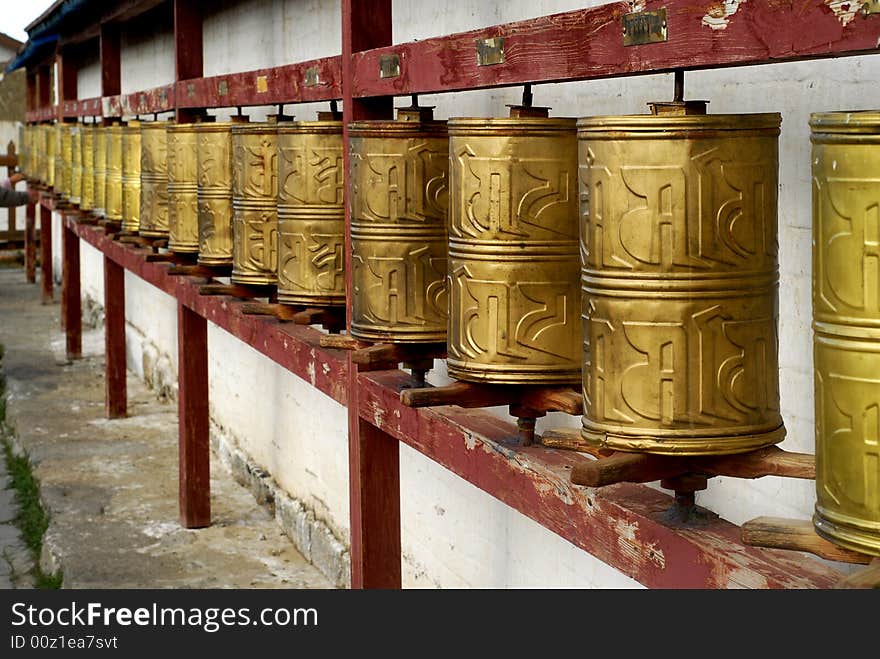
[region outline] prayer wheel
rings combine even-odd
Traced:
[[[167,157],[169,248],[172,252],[197,254],[199,250],[198,219],[197,143],[196,124],[186,123],[167,125]]]
[[[138,232],[140,228],[141,190],[141,164],[142,152],[141,121],[133,120],[128,122],[122,129],[123,165],[122,170],[122,203],[123,209],[122,230],[130,232]]]
[[[81,152],[82,172],[80,209],[87,211],[92,211],[95,207],[94,182],[95,142],[95,128],[94,124],[84,124],[80,125],[81,141]]]
[[[263,123],[243,124],[232,126],[233,164],[233,230],[234,240],[232,282],[249,285],[272,285],[277,283],[277,231],[278,227],[277,204],[278,189],[277,178],[277,141],[278,121],[269,121]]]
[[[204,123],[197,126],[198,210],[199,263],[210,266],[233,265],[233,207],[232,174],[233,151],[232,146],[232,126],[247,122],[247,117],[241,116],[227,122]]]
[[[47,144],[46,161],[46,184],[54,189],[55,183],[56,163],[59,152],[59,135],[54,124],[46,124],[46,140]]]
[[[813,303],[817,503],[813,520],[818,534],[843,547],[880,557],[880,211],[880,111],[824,113],[812,115],[813,239]]]
[[[140,220],[139,235],[147,237],[159,238],[168,236],[168,186],[167,163],[167,122],[153,121],[141,123],[141,156],[140,179],[141,190],[140,207]]]
[[[107,129],[101,125],[94,126],[94,167],[93,171],[94,205],[94,212],[100,215],[104,215],[106,206],[106,187],[107,165]]]
[[[105,201],[104,212],[106,219],[116,222],[121,222],[123,218],[123,181],[122,177],[123,157],[122,144],[123,128],[121,124],[116,123],[104,129],[106,133],[106,156]]]
[[[431,108],[398,108],[397,120],[352,122],[349,126],[351,173],[352,305],[351,335],[359,339],[397,343],[445,342],[447,333],[447,227],[449,141],[446,122],[434,120]]]
[[[508,384],[578,383],[581,373],[579,310],[579,283],[577,177],[578,168],[576,119],[548,117],[547,109],[515,106],[508,118],[450,118],[449,123],[450,183],[449,196],[449,303],[448,374],[459,380]]]
[[[70,196],[72,145],[72,137],[69,123],[59,122],[56,125],[56,146],[55,177],[55,184],[56,192],[61,196],[66,199]]]
[[[72,123],[69,128],[70,132],[71,146],[70,175],[70,189],[69,200],[75,204],[80,204],[81,200],[82,180],[83,173],[82,160],[82,135],[80,123]]]
[[[779,406],[777,324],[778,312],[777,199],[779,114],[706,115],[704,101],[653,103],[651,115],[584,118],[579,123],[584,359],[583,378],[584,403],[583,436],[588,442],[615,450],[684,455],[729,454],[748,451],[781,441],[785,434]]]
[[[279,177],[278,190],[278,301],[292,305],[345,306],[343,171],[343,154],[342,123],[335,112],[318,112],[318,121],[300,121],[278,126]]]

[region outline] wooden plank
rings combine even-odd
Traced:
[[[742,539],[745,544],[756,546],[807,552],[828,560],[867,565],[871,562],[873,557],[840,547],[818,535],[811,520],[798,520],[768,517],[759,517],[742,525]]]
[[[573,452],[520,445],[515,427],[481,410],[467,410],[455,407],[413,409],[401,404],[398,393],[410,382],[409,375],[401,371],[380,371],[359,374],[359,416],[415,449],[462,478],[637,581],[651,588],[831,588],[842,574],[824,564],[785,552],[744,546],[740,538],[740,528],[706,511],[699,525],[681,525],[666,514],[672,504],[672,497],[643,485],[620,484],[598,489],[577,487],[569,482],[569,473],[583,457]]]
[[[40,240],[41,282],[42,304],[49,304],[53,302],[54,296],[54,284],[52,246],[52,234],[51,211],[40,203]]]
[[[342,98],[340,56],[335,56],[293,64],[244,72],[181,81],[176,84],[176,96],[180,108],[206,108],[265,105],[285,103],[326,101]],[[315,75],[316,84],[311,84],[310,75]]]
[[[848,22],[836,5],[822,0],[780,0],[776,2],[696,3],[691,0],[648,0],[642,3],[647,10],[666,9],[668,42],[624,47],[621,16],[632,11],[631,2],[618,2],[409,43],[383,47],[353,54],[353,96],[358,97],[453,91],[518,84],[590,79],[675,70],[789,61],[817,57],[877,52],[880,45],[880,20],[857,12]],[[478,66],[475,40],[503,36],[504,63],[487,66]],[[399,77],[379,78],[379,60],[385,55],[398,55],[401,69]]]
[[[79,239],[68,223],[70,219],[64,218],[63,226],[64,258],[64,275],[65,283],[64,292],[66,300],[65,309],[66,352],[68,360],[80,359],[82,355],[82,321],[81,298],[80,263]]]
[[[105,356],[105,409],[107,417],[111,419],[127,417],[126,347],[125,338],[125,301],[124,268],[105,255],[104,264]]]
[[[167,112],[175,109],[175,85],[169,84],[138,92],[111,97],[107,99],[108,114],[112,116],[134,115]]]
[[[29,283],[35,283],[36,279],[36,205],[29,202],[26,206],[25,248],[25,265],[26,281]]]
[[[210,455],[209,426],[207,321],[182,303],[178,303],[178,368],[179,450],[179,503],[181,524],[187,528],[199,528],[209,526],[211,522],[210,477]]]

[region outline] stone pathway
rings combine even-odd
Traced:
[[[33,567],[30,553],[27,548],[18,529],[13,523],[18,511],[15,499],[15,494],[11,488],[10,481],[2,454],[0,454],[0,589],[21,588],[31,587],[32,581],[29,573]]]

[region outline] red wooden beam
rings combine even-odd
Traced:
[[[360,374],[359,415],[366,420],[488,493],[598,558],[650,588],[830,588],[843,576],[822,563],[783,551],[758,549],[742,545],[739,527],[708,513],[706,519],[693,527],[669,521],[665,514],[673,502],[671,497],[642,485],[622,484],[596,489],[572,485],[569,480],[570,470],[584,457],[577,452],[520,446],[516,428],[483,411],[448,407],[416,409],[402,405],[398,392],[411,381],[408,374],[398,370]]]
[[[37,280],[37,209],[36,204],[29,204],[25,207],[24,232],[24,267],[25,277],[28,283],[33,285]]]
[[[358,415],[358,369],[348,355],[349,386],[348,390],[349,480],[351,545],[351,588],[401,588],[399,447],[385,432],[361,421]],[[362,101],[353,99],[351,60],[355,52],[392,43],[392,9],[390,0],[381,0],[371,3],[360,3],[353,0],[342,0],[342,41],[344,136],[344,174],[346,182],[350,180],[348,123],[353,120],[391,118],[393,110],[391,98]],[[346,187],[346,228],[345,245],[347,262],[351,263],[350,205]],[[351,271],[346,269],[347,323],[351,323]]]
[[[206,108],[265,105],[332,100],[342,98],[340,56],[335,56],[288,65],[245,72],[179,81],[176,86],[176,96],[180,108]]]
[[[667,42],[624,47],[621,16],[632,12],[631,2],[620,2],[413,42],[378,48],[353,55],[354,97],[454,91],[535,82],[555,82],[667,71],[681,68],[692,69],[789,61],[816,57],[877,52],[880,45],[880,19],[850,12],[851,21],[841,14],[848,6],[838,9],[823,0],[780,0],[776,2],[742,2],[727,16],[724,2],[695,3],[691,0],[646,0],[646,10],[666,9]],[[503,37],[504,63],[478,66],[476,54],[476,39]],[[380,57],[394,55],[400,59],[400,76],[382,79],[379,75]]]
[[[126,94],[113,96],[106,99],[107,111],[107,116],[118,116],[157,113],[175,110],[175,87],[172,83],[147,90]]]
[[[174,0],[174,37],[175,59],[175,82],[203,77],[203,35],[202,14],[197,0]],[[197,113],[177,106],[176,118],[178,122],[192,121]]]
[[[198,528],[209,526],[211,521],[210,480],[210,447],[209,436],[207,320],[179,302],[178,307],[178,372],[179,444],[179,503],[181,524],[187,528]]]
[[[72,227],[73,221],[63,215],[62,232],[64,246],[63,255],[63,270],[64,284],[63,293],[65,300],[64,308],[67,358],[72,360],[82,358],[82,322],[79,239]]]
[[[126,351],[125,320],[125,301],[124,268],[105,255],[104,260],[104,277],[105,349],[106,354],[105,369],[105,408],[107,417],[113,419],[126,417],[127,413]]]
[[[53,270],[52,255],[52,233],[51,210],[40,204],[40,250],[41,272],[41,281],[42,303],[49,304],[53,302],[54,292]]]
[[[70,118],[90,116],[102,116],[103,112],[103,108],[102,97],[95,97],[95,98],[75,100],[66,100],[61,103],[61,115],[66,118]]]

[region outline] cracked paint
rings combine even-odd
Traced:
[[[868,3],[864,0],[825,0],[825,4],[828,6],[844,27],[848,25],[855,17],[855,15],[861,11],[863,5]]]
[[[633,0],[629,2],[632,12],[640,12],[645,11],[646,7],[646,0]]]
[[[316,383],[316,370],[314,361],[307,364],[307,373],[312,386],[314,387]]]
[[[734,15],[738,10],[740,5],[747,0],[725,0],[725,1],[712,6],[708,9],[707,13],[702,19],[702,24],[714,30],[721,30],[726,29],[730,22],[730,17]]]

